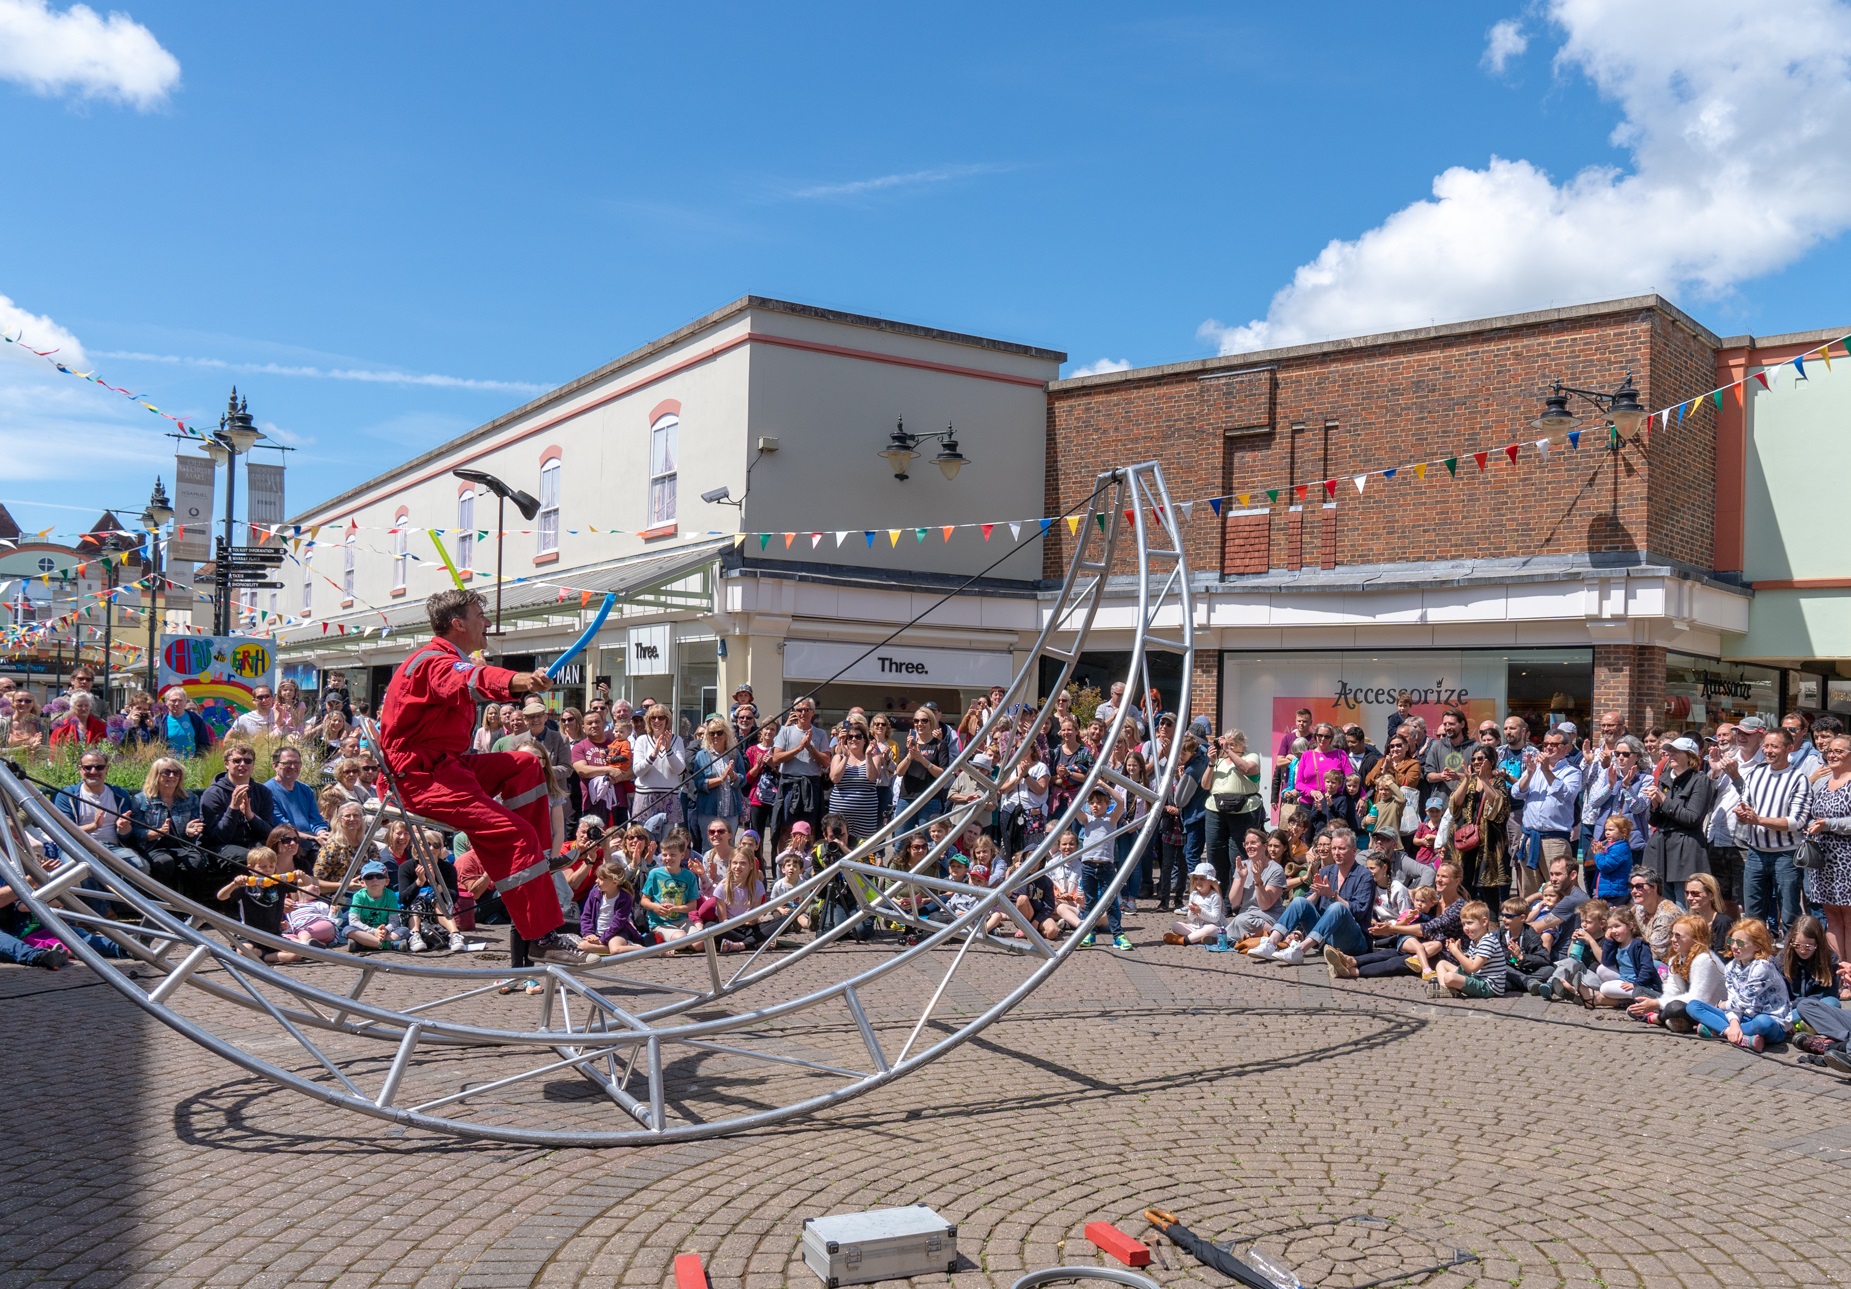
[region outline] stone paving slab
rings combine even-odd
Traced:
[[[1411,980],[1330,983],[1320,967],[1286,968],[1154,943],[1153,918],[1132,919],[1135,957],[1097,949],[1071,961],[1006,1019],[927,1069],[811,1121],[715,1141],[624,1150],[544,1150],[434,1138],[322,1106],[243,1074],[151,1020],[85,972],[0,968],[0,1009],[11,1067],[6,1106],[13,1184],[0,1198],[0,1286],[668,1286],[676,1252],[702,1253],[716,1289],[818,1285],[797,1255],[803,1216],[924,1201],[960,1225],[961,1270],[917,1283],[975,1289],[1051,1264],[1102,1260],[1080,1233],[1087,1220],[1108,1219],[1159,1249],[1150,1276],[1164,1286],[1227,1283],[1161,1241],[1140,1216],[1151,1205],[1179,1212],[1197,1233],[1286,1250],[1315,1283],[1344,1287],[1465,1248],[1480,1260],[1425,1279],[1432,1286],[1753,1286],[1842,1284],[1851,1261],[1851,1085],[1809,1068],[1530,998],[1468,1003],[1422,998]],[[948,1023],[986,1005],[1007,986],[976,962],[943,999]],[[819,981],[849,968],[825,953],[802,967]],[[1389,1224],[1328,1223],[1365,1214]]]

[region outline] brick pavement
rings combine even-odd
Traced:
[[[1394,1222],[1385,1228],[1348,1222],[1261,1241],[1294,1256],[1310,1282],[1346,1286],[1469,1248],[1483,1261],[1426,1281],[1433,1285],[1754,1286],[1841,1283],[1851,1244],[1845,1196],[1851,1155],[1851,1086],[1810,1069],[1528,998],[1472,1004],[1424,1000],[1408,980],[1331,984],[1320,967],[1292,969],[1151,943],[1150,919],[1134,919],[1135,958],[1099,949],[1069,963],[1012,1015],[939,1063],[849,1105],[791,1127],[716,1141],[617,1151],[549,1151],[435,1139],[319,1105],[250,1077],[148,1020],[83,971],[0,970],[12,1070],[6,1107],[14,1182],[0,1204],[0,1286],[667,1286],[675,1252],[700,1251],[718,1289],[816,1285],[796,1257],[803,1216],[922,1201],[958,1223],[966,1269],[930,1284],[1004,1285],[1029,1268],[1099,1260],[1080,1234],[1086,1221],[1105,1217],[1161,1249],[1150,1275],[1164,1285],[1222,1284],[1144,1228],[1145,1206],[1176,1210],[1201,1234],[1250,1237],[1361,1213]],[[979,960],[944,1003],[966,1013],[999,992],[1003,973]],[[548,1091],[570,1112],[573,1085]],[[1518,1074],[1472,1081],[1500,1064]]]

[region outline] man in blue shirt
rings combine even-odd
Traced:
[[[302,766],[302,753],[294,747],[284,746],[277,751],[273,760],[275,776],[264,785],[270,792],[275,822],[292,824],[300,838],[297,855],[297,867],[312,873],[319,847],[329,836],[329,825],[320,812],[314,790],[298,779]]]
[[[1512,789],[1513,799],[1524,802],[1522,821],[1525,842],[1521,859],[1529,873],[1528,888],[1533,891],[1538,883],[1535,874],[1547,872],[1550,860],[1571,855],[1570,836],[1576,822],[1576,801],[1582,788],[1582,772],[1567,761],[1571,750],[1570,737],[1559,726],[1545,735],[1540,753],[1532,748],[1525,751],[1525,767]]]
[[[1376,888],[1373,876],[1366,865],[1356,864],[1355,834],[1344,824],[1333,824],[1325,830],[1334,863],[1323,868],[1313,879],[1311,896],[1299,897],[1290,902],[1270,933],[1248,955],[1293,966],[1302,964],[1308,955],[1319,954],[1327,944],[1353,957],[1367,952],[1371,946],[1364,929],[1373,919]],[[1286,947],[1287,937],[1302,934],[1303,938]]]

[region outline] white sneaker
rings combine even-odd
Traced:
[[[1276,958],[1280,951],[1276,942],[1270,937],[1263,937],[1260,942],[1247,952],[1247,956],[1264,960],[1271,960]]]
[[[421,933],[414,931],[411,935],[409,941],[409,950],[414,953],[422,953],[426,951],[427,945]]]
[[[1305,961],[1307,950],[1307,941],[1298,941],[1289,947],[1278,952],[1273,958],[1275,964],[1296,966],[1301,964]]]

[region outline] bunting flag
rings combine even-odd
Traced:
[[[1447,468],[1449,476],[1456,477],[1457,457],[1447,457],[1443,463]]]
[[[1360,496],[1364,493],[1368,476],[1367,474],[1353,476],[1353,481]]]
[[[1019,523],[1011,522],[1009,525],[1013,540],[1019,543],[1021,535],[1021,527]],[[1043,531],[1045,534],[1046,529],[1044,524]]]
[[[1572,449],[1578,449],[1580,440],[1581,431],[1577,429],[1569,431],[1567,437]]]
[[[1535,446],[1546,463],[1548,459],[1552,444],[1551,440],[1547,438],[1543,438],[1535,441]]]
[[[1417,463],[1414,467],[1417,480],[1424,481],[1427,470],[1427,463]]]
[[[994,527],[994,523],[983,523],[981,526],[982,535],[985,542],[989,541]]]
[[[1096,513],[1094,517],[1101,533],[1105,532],[1106,526],[1106,516],[1102,513]]]
[[[872,549],[876,535],[873,530],[864,530],[864,534],[868,548]]]
[[[1512,444],[1505,447],[1505,452],[1509,461],[1514,465],[1517,461],[1520,449],[1518,444]]]
[[[1382,471],[1384,478],[1388,480],[1392,480],[1398,472],[1398,468],[1389,468]]]
[[[1080,521],[1077,516],[1067,516],[1065,520],[1070,536],[1075,535]],[[1044,525],[1044,534],[1046,530]]]
[[[819,546],[823,536],[821,532],[811,532],[810,537],[812,548],[815,549]]]
[[[848,534],[848,530],[837,530],[834,534],[837,549],[840,549],[844,543]]]
[[[956,525],[949,525],[941,527],[944,541],[947,545],[951,538]]]
[[[1209,503],[1214,514],[1219,519],[1222,507],[1222,498],[1210,498]],[[1241,501],[1244,506],[1245,502],[1244,496]]]
[[[1053,521],[1049,518],[1044,518],[1040,520],[1041,535],[1045,538],[1050,530]],[[1070,535],[1074,532],[1077,527],[1077,520],[1071,520],[1069,524]]]
[[[1279,489],[1267,489],[1266,494],[1271,504],[1277,504],[1279,497]]]
[[[1753,372],[1753,377],[1760,382],[1764,389],[1770,389],[1769,379],[1765,370]]]
[[[897,544],[900,534],[900,529],[890,529],[886,531],[890,540],[890,548],[897,548]]]
[[[1238,503],[1242,508],[1246,508],[1250,506],[1250,498],[1251,494],[1243,493],[1237,496]],[[1219,503],[1219,499],[1214,499],[1214,503],[1215,512],[1218,518],[1220,512]]]
[[[1327,500],[1334,499],[1337,485],[1335,479],[1327,479],[1322,482]]]
[[[1293,492],[1298,502],[1302,504],[1306,500],[1308,489],[1308,485],[1302,484],[1294,485]]]
[[[1488,453],[1484,451],[1477,451],[1472,454],[1475,462],[1480,473],[1484,473],[1486,469],[1488,458]]]
[[[1796,355],[1792,361],[1798,375],[1798,379],[1803,380],[1809,379],[1806,375],[1804,365],[1804,355]]]
[[[914,530],[916,542],[922,544],[925,540],[927,529],[923,527],[919,527]]]
[[[1192,519],[1193,507],[1195,503],[1192,501],[1186,501],[1178,504],[1178,508],[1182,511],[1185,523]]]
[[[782,534],[785,548],[790,549],[794,541],[796,534],[793,532],[786,532]]]
[[[772,534],[769,533],[762,533],[758,535],[762,553],[767,547]]]

